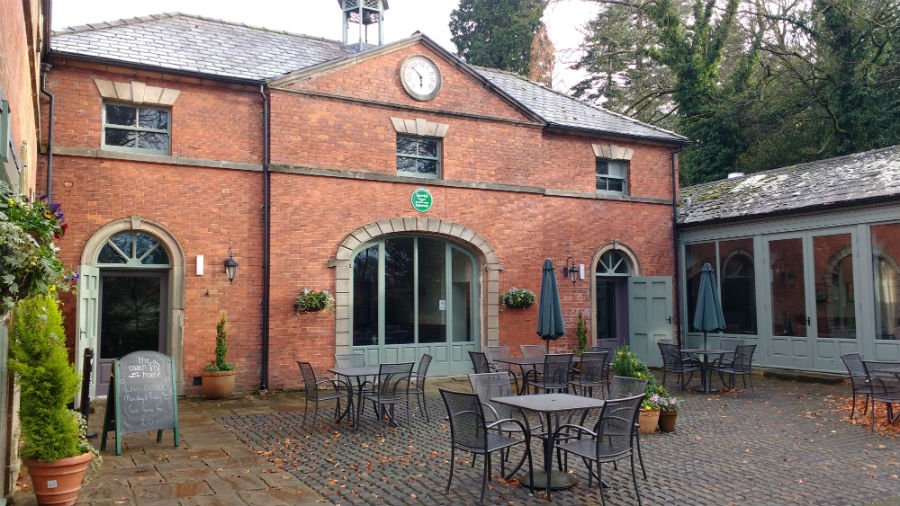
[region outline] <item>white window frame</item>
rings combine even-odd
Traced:
[[[426,179],[442,179],[442,141],[438,138],[405,134],[398,134],[395,142],[401,138],[406,138],[414,140],[417,142],[425,141],[434,142],[436,145],[437,156],[435,157],[420,155],[401,154],[397,149],[395,144],[395,151],[397,158],[397,175],[410,177],[414,177]],[[399,161],[400,157],[413,159],[432,160],[436,162],[436,174],[429,174],[414,172],[401,171],[399,167]]]
[[[103,101],[102,106],[102,118],[101,149],[111,151],[132,152],[170,156],[172,147],[172,137],[171,133],[172,123],[172,112],[171,108],[162,107],[151,105],[112,101]],[[123,107],[133,107],[136,111],[136,123],[139,124],[140,108],[155,109],[166,111],[168,115],[167,129],[156,129],[137,126],[130,126],[110,124],[107,123],[107,105],[113,105]],[[144,148],[109,145],[105,142],[107,128],[128,131],[158,133],[167,135],[168,139],[168,150],[159,150]]]
[[[599,157],[595,159],[595,164],[596,192],[605,194],[628,195],[628,178],[630,161],[626,160],[603,158]],[[610,163],[622,164],[624,169],[624,173],[622,177],[611,175],[607,169],[607,174],[601,175],[598,171],[600,162],[606,162],[608,168]],[[622,190],[610,190],[608,182],[610,180],[622,181]],[[605,188],[600,188],[600,182],[602,178],[606,183]]]

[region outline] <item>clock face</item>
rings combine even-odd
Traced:
[[[430,59],[422,55],[415,55],[407,58],[403,63],[401,67],[400,74],[401,83],[409,95],[418,100],[423,101],[431,100],[436,97],[440,90],[441,86],[441,76],[440,71],[436,64]]]

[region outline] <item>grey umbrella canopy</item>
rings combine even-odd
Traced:
[[[546,259],[543,267],[539,306],[538,310],[537,333],[541,338],[546,341],[547,350],[549,353],[549,341],[557,339],[565,334],[561,305],[553,264],[550,259]]]
[[[704,349],[707,349],[707,332],[719,330],[725,328],[725,322],[722,309],[716,289],[714,272],[711,264],[708,262],[703,265],[701,270],[699,290],[697,296],[696,307],[693,322],[694,328],[703,331],[704,339]]]

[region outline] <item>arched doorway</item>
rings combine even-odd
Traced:
[[[595,345],[603,349],[613,350],[622,344],[628,344],[641,360],[652,366],[658,366],[661,361],[657,342],[664,340],[671,340],[673,336],[672,276],[642,276],[637,255],[625,244],[615,240],[602,245],[594,255],[592,264],[594,276],[592,287],[593,318],[592,331]]]
[[[95,355],[95,363],[91,386],[92,396],[106,396],[111,368],[115,359],[137,350],[154,350],[172,356],[176,365],[176,376],[181,388],[181,320],[183,313],[183,254],[179,245],[167,231],[159,226],[135,216],[115,221],[99,229],[86,244],[79,269],[77,318],[76,361],[80,371],[84,348],[93,348]]]
[[[336,287],[335,300],[335,353],[345,353],[359,349],[364,350],[369,363],[416,360],[425,352],[434,357],[429,373],[438,374],[470,373],[471,367],[467,352],[499,342],[499,277],[503,267],[489,242],[472,229],[456,223],[429,217],[387,219],[371,223],[352,231],[340,244],[330,265],[335,268]]]

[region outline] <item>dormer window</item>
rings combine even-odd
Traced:
[[[168,155],[170,151],[170,109],[115,103],[105,103],[103,113],[104,134],[103,139],[103,149],[122,151],[129,151]]]

